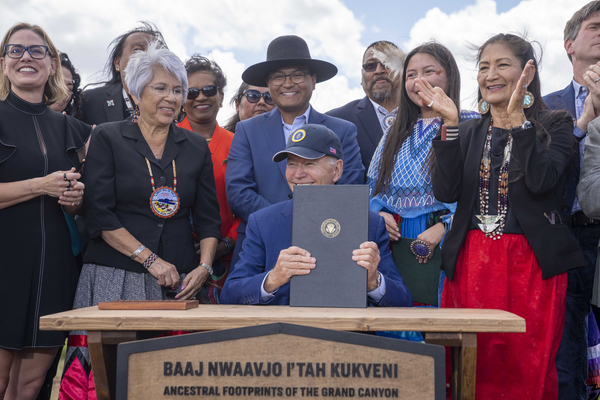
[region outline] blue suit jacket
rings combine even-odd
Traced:
[[[281,250],[289,248],[292,244],[292,228],[293,200],[273,205],[251,215],[247,226],[246,237],[240,259],[226,281],[220,296],[222,302],[228,304],[260,304],[261,286],[266,273],[272,269],[276,263]],[[388,244],[389,239],[383,218],[376,213],[370,212],[369,217],[369,240],[378,244],[381,258],[378,268],[379,272],[385,277],[386,287],[386,292],[379,302],[378,306],[388,306],[399,307],[412,305],[412,298],[409,290],[405,285],[395,266]],[[281,286],[268,304],[279,305],[289,305],[289,283]]]
[[[284,149],[286,145],[283,133],[282,119],[279,110],[276,108],[269,112],[238,123],[229,153],[226,177],[226,191],[231,211],[243,220],[238,231],[244,232],[246,222],[252,213],[273,204],[288,200],[292,193],[285,176],[286,162],[273,163],[272,159],[274,154]],[[364,184],[364,171],[356,138],[356,127],[349,122],[319,113],[313,108],[310,113],[308,123],[325,125],[338,135],[342,144],[344,167],[339,184]]]
[[[365,174],[368,170],[372,157],[383,134],[380,123],[375,110],[369,98],[365,96],[363,99],[353,101],[339,108],[328,111],[326,114],[346,120],[356,125],[357,129],[357,139],[361,154],[362,162],[365,168]]]
[[[580,154],[578,141],[574,140],[574,154],[566,172],[566,187],[563,204],[561,210],[561,217],[564,222],[569,221],[569,219],[576,195],[576,190],[580,174]],[[569,112],[574,119],[576,118],[575,101],[575,94],[573,85],[571,82],[565,89],[551,93],[543,97],[544,101],[549,108],[553,110],[564,110]]]

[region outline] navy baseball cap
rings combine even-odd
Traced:
[[[279,162],[285,160],[289,153],[307,159],[317,159],[327,155],[340,159],[343,159],[343,154],[340,139],[333,131],[323,125],[313,124],[307,124],[293,132],[288,141],[286,148],[273,156],[273,162]]]

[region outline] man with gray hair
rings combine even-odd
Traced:
[[[370,165],[373,154],[384,132],[391,127],[396,117],[400,96],[399,86],[405,55],[394,43],[387,41],[377,41],[368,46],[363,56],[361,71],[362,75],[361,84],[366,95],[364,98],[350,102],[339,108],[331,110],[325,114],[346,120],[356,125],[357,129],[357,139],[361,154],[362,162],[365,168],[365,178]]]
[[[584,75],[590,66],[600,62],[600,1],[592,1],[576,12],[567,23],[564,32],[564,45],[567,55],[573,66],[573,79],[565,89],[547,95],[543,99],[551,109],[568,111],[576,121],[574,129],[574,154],[571,167],[567,174],[566,192],[561,210],[562,221],[568,224],[572,233],[580,244],[587,262],[587,266],[568,271],[567,296],[563,336],[556,360],[559,383],[559,398],[567,400],[573,399],[582,400],[587,399],[586,382],[588,375],[587,330],[588,316],[590,310],[598,241],[600,237],[600,220],[588,218],[582,211],[576,196],[576,190],[584,154],[584,144],[587,133],[587,125],[595,116],[591,111],[592,102],[588,99],[589,82],[584,81]],[[598,308],[593,307],[594,314],[600,322]],[[594,105],[596,109],[600,108],[599,104]]]

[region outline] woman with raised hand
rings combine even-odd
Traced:
[[[567,279],[565,272],[569,269],[585,265],[585,261],[567,226],[567,221],[561,221],[559,216],[565,181],[565,169],[571,157],[573,122],[568,113],[549,111],[541,98],[538,64],[532,44],[520,37],[509,34],[498,34],[485,42],[478,51],[479,110],[484,118],[459,124],[458,113],[453,103],[440,88],[434,88],[424,80],[417,82],[422,100],[430,103],[444,117],[444,125],[433,143],[436,159],[432,174],[435,197],[446,202],[458,202],[452,228],[446,237],[442,251],[442,266],[447,275],[441,307],[499,309],[514,313],[526,319],[527,333],[486,333],[478,335],[476,399],[521,398],[545,400],[558,398],[558,384],[555,360],[563,329]]]
[[[417,239],[423,248],[429,248],[427,254],[414,254],[420,263],[426,263],[430,258],[435,247],[439,245],[446,231],[444,224],[455,208],[455,204],[445,204],[434,197],[431,184],[430,169],[432,158],[431,141],[438,132],[443,121],[439,112],[421,98],[416,83],[423,79],[447,93],[456,109],[460,109],[460,77],[458,67],[450,51],[440,43],[430,42],[417,47],[407,54],[402,73],[401,98],[397,119],[391,129],[385,132],[376,150],[367,175],[371,194],[370,209],[384,217],[391,241],[397,241],[401,237]],[[461,121],[480,117],[476,112],[462,111],[459,117]],[[418,334],[415,340],[423,340]]]
[[[39,331],[39,317],[71,309],[77,278],[77,269],[72,251],[69,230],[63,212],[71,214],[81,212],[84,187],[79,172],[85,140],[92,128],[72,118],[50,110],[48,106],[67,97],[60,66],[58,51],[44,30],[38,26],[20,22],[10,28],[1,41],[2,53],[0,79],[0,218],[2,225],[0,232],[0,314],[4,323],[0,326],[0,398],[35,399],[58,349],[63,346],[66,334],[59,332]]]

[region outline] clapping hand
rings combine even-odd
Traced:
[[[507,110],[512,126],[513,127],[521,126],[526,120],[523,109],[524,98],[527,91],[527,87],[531,82],[535,73],[535,68],[533,65],[533,60],[529,60],[526,64],[523,70],[516,87],[510,99]]]

